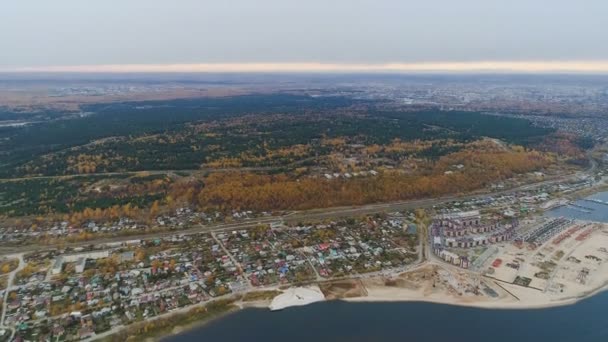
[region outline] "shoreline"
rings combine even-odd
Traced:
[[[259,291],[252,291],[244,293],[227,295],[229,296],[208,302],[200,303],[191,307],[186,310],[168,313],[162,316],[158,316],[151,320],[151,322],[158,321],[167,321],[184,315],[189,313],[194,309],[202,309],[215,302],[225,301],[226,309],[212,314],[208,317],[193,320],[184,324],[178,324],[168,328],[160,329],[157,336],[142,336],[132,335],[143,341],[161,341],[167,338],[181,334],[199,328],[237,312],[247,309],[254,308],[267,309],[272,301],[268,299],[242,300],[247,293],[261,292]],[[118,330],[113,332],[107,332],[90,337],[87,341],[112,341],[134,325],[127,325]],[[145,324],[145,320],[134,324]]]
[[[151,337],[146,340],[155,341],[161,341],[171,337],[179,335],[205,326],[213,322],[245,309],[241,307],[237,307],[216,315],[207,319],[195,321],[187,324],[174,326],[172,330],[168,333],[162,334],[158,337],[154,338]]]
[[[531,310],[544,309],[567,306],[574,305],[581,301],[588,299],[608,290],[608,282],[601,287],[593,290],[578,297],[572,298],[568,298],[552,301],[536,303],[524,303],[520,301],[512,302],[507,302],[499,300],[494,301],[460,302],[452,300],[447,300],[438,298],[418,297],[392,297],[372,296],[337,299],[336,300],[355,303],[371,303],[375,302],[392,303],[400,303],[417,302],[439,304],[454,306],[466,307],[482,309],[499,310]]]
[[[268,309],[270,304],[271,300],[256,300],[254,301],[240,301],[232,303],[235,306],[229,310],[225,311],[207,319],[192,322],[187,324],[174,326],[171,332],[162,335],[156,338],[150,338],[148,340],[159,341],[191,331],[205,326],[215,321],[226,317],[243,310],[252,309]],[[251,292],[257,292],[256,290]]]
[[[415,272],[426,267],[438,267],[448,272],[470,272],[460,269],[455,269],[449,264],[427,260],[408,271],[386,277],[382,276],[367,278],[355,277],[341,280],[354,281],[364,281],[369,284],[363,285],[366,293],[360,296],[329,298],[325,295],[327,302],[340,301],[351,303],[404,303],[413,302],[437,304],[466,307],[487,310],[539,310],[572,305],[600,294],[608,289],[608,279],[604,277],[602,282],[591,289],[559,298],[552,299],[550,293],[508,283],[500,283],[491,278],[478,274],[488,287],[495,289],[500,288],[498,297],[475,297],[463,295],[456,295],[445,289],[434,289],[432,293],[424,293],[425,289],[421,286],[415,289],[373,284],[373,282],[393,278],[397,278],[401,275]],[[151,338],[142,338],[148,340],[160,341],[198,329],[218,319],[222,319],[240,311],[252,308],[270,310],[271,297],[263,300],[243,301],[237,299],[232,302],[233,307],[226,311],[205,319],[195,321],[182,325],[177,325],[165,334]],[[264,289],[254,289],[236,296],[245,296],[249,293],[264,291]],[[313,282],[309,285],[319,286],[324,283],[331,283],[331,280]],[[158,319],[168,319],[173,315],[169,315]],[[210,303],[201,303],[201,306],[206,306]],[[230,295],[229,299],[235,299],[234,295]],[[587,192],[584,197],[591,196]],[[287,289],[297,288],[295,285]],[[284,308],[292,307],[288,305]]]
[[[438,298],[422,297],[392,297],[368,296],[333,299],[324,301],[330,303],[334,302],[359,303],[392,303],[396,304],[417,303],[425,303],[446,305],[486,310],[540,310],[574,305],[581,301],[591,298],[608,290],[608,282],[602,286],[580,296],[575,298],[570,298],[542,303],[505,302],[500,300],[494,301],[460,302],[453,299],[450,300]],[[159,341],[198,329],[217,320],[225,318],[240,311],[250,309],[265,309],[272,312],[268,306],[270,300],[263,301],[251,302],[251,304],[243,303],[236,308],[216,316],[210,319],[181,326],[176,326],[172,332],[161,336],[152,340]],[[303,305],[293,306],[296,308]],[[306,305],[316,304],[317,302]],[[280,314],[279,310],[276,314]]]
[[[142,341],[160,341],[168,337],[197,328],[230,314],[238,311],[242,308],[235,303],[239,300],[231,296],[208,302],[202,303],[186,308],[189,310],[181,310],[154,317],[150,320],[140,321],[129,325],[121,326],[115,330],[110,330],[83,340],[85,341],[114,341],[121,338],[126,339],[135,338]],[[186,320],[198,314],[209,315],[196,318],[183,324],[178,323],[170,326],[162,326],[169,324],[174,320],[182,318]],[[155,329],[154,335],[147,336]],[[210,308],[216,310],[215,312],[209,312]],[[153,326],[148,330],[150,324]],[[156,322],[159,326],[155,327]],[[215,305],[219,306],[214,308]]]
[[[499,299],[486,301],[480,300],[468,302],[460,301],[455,297],[448,297],[448,296],[436,298],[426,296],[401,296],[385,297],[376,295],[345,298],[332,299],[324,301],[329,303],[342,301],[348,303],[390,303],[401,304],[418,302],[423,303],[437,304],[488,310],[540,310],[574,305],[581,301],[591,298],[608,290],[608,281],[601,286],[573,298],[568,298],[552,301],[529,303],[525,303],[521,301],[510,302]],[[171,333],[163,335],[157,339],[158,341],[203,327],[208,324],[216,320],[224,318],[243,310],[252,309],[264,309],[270,311],[274,311],[269,308],[270,300],[257,301],[240,303],[234,303],[237,307],[233,309],[206,320],[181,326],[176,326]],[[319,302],[314,302],[306,305],[311,305]],[[305,305],[296,305],[295,308]],[[404,290],[404,295],[409,291]]]

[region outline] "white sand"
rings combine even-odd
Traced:
[[[269,306],[270,311],[281,310],[288,307],[297,306],[301,306],[325,300],[324,296],[317,284],[305,287],[293,287],[286,290],[281,294],[274,298]]]
[[[417,287],[411,288],[384,286],[381,278],[364,281],[368,296],[344,299],[351,302],[364,301],[381,301],[385,302],[404,301],[419,301],[489,308],[540,308],[573,304],[580,300],[605,290],[608,286],[608,253],[602,251],[608,248],[608,225],[596,224],[594,233],[583,241],[576,241],[577,234],[557,245],[550,242],[533,251],[519,249],[511,245],[504,246],[498,256],[507,262],[518,257],[525,260],[518,272],[503,265],[498,268],[492,278],[481,276],[483,283],[498,293],[498,297],[491,297],[484,295],[474,295],[464,291],[466,279],[473,279],[477,276],[469,271],[461,270],[446,264],[438,264],[439,272],[445,279],[453,278],[451,282],[445,280],[442,287],[432,287],[429,281],[417,283]],[[540,270],[537,266],[538,262],[552,260],[557,264],[549,280],[535,279],[534,274]],[[517,275],[532,278],[531,286],[537,286],[539,290],[510,284]],[[577,281],[577,276],[583,268],[589,272],[584,283]],[[562,258],[555,257],[557,250],[564,252]],[[581,262],[567,261],[568,257],[574,257]],[[593,260],[586,256],[595,256],[602,260]],[[450,284],[461,282],[455,287]],[[539,252],[546,256],[539,257]]]

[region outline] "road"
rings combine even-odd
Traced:
[[[356,216],[383,211],[397,211],[406,209],[423,208],[458,200],[462,201],[481,196],[494,196],[508,194],[530,189],[566,180],[561,178],[490,193],[479,192],[462,196],[449,196],[438,198],[365,205],[361,206],[318,209],[294,212],[282,216],[253,219],[243,222],[226,224],[200,225],[187,229],[174,231],[101,239],[70,244],[66,244],[63,246],[78,246],[116,242],[155,237],[169,236],[177,234],[194,234],[202,232],[211,232],[215,240],[215,232],[227,231],[250,228],[263,223],[269,223],[278,221],[293,222],[330,218]],[[419,261],[404,267],[365,274],[353,275],[343,279],[359,279],[377,276],[388,276],[417,269],[428,265],[435,264],[457,272],[464,272],[479,278],[479,274],[445,263],[432,253],[429,242],[427,229],[420,229]],[[23,253],[29,250],[48,249],[54,246],[27,246],[18,248],[20,252],[19,257],[20,263],[18,269],[10,273],[9,284],[11,284],[17,271],[24,268]],[[124,327],[120,326],[93,337],[89,340],[95,340],[112,335]],[[181,308],[177,312],[184,312],[200,305],[205,305],[210,302],[206,302]],[[152,319],[158,319],[176,313],[172,312],[158,316]],[[231,257],[233,262],[238,265],[233,256],[223,247],[225,253]],[[4,323],[5,313],[3,309],[0,323]],[[8,290],[5,294],[5,304],[8,296]],[[317,282],[319,278],[317,273]]]
[[[568,176],[495,192],[478,192],[460,196],[449,196],[438,198],[365,205],[359,206],[339,207],[324,209],[318,209],[294,212],[282,216],[258,218],[236,223],[207,225],[198,225],[188,229],[163,232],[114,237],[74,243],[63,244],[64,247],[73,247],[124,241],[155,237],[171,236],[177,234],[194,234],[204,232],[217,232],[251,228],[257,225],[280,221],[291,223],[296,223],[300,221],[312,221],[330,218],[351,217],[380,212],[400,211],[405,209],[426,208],[454,201],[463,201],[482,196],[494,196],[510,194],[564,181],[581,175],[577,175]],[[389,275],[401,272],[410,271],[431,264],[436,264],[454,271],[467,273],[478,278],[479,274],[446,263],[432,253],[429,242],[427,229],[420,229],[419,261],[402,268],[382,271],[366,274],[344,277],[350,279],[358,279],[376,276]],[[9,290],[13,282],[15,274],[26,266],[22,256],[26,252],[53,248],[58,246],[41,245],[33,245],[20,247],[0,249],[0,254],[19,253],[12,256],[19,258],[19,267],[9,274],[8,286],[4,296],[4,303],[0,323],[0,328],[11,329],[4,325]],[[124,327],[120,326],[95,336],[88,340],[94,340],[109,336]],[[200,305],[206,305],[210,301],[181,308],[177,312],[184,312]],[[157,316],[152,319],[159,319],[175,313],[173,312]],[[591,172],[596,168],[596,163],[591,163]],[[233,262],[238,265],[236,261],[228,251],[223,251],[232,257]],[[318,273],[316,281],[320,281]],[[220,299],[214,298],[209,301]]]
[[[100,177],[107,176],[105,177],[118,176],[131,176],[144,173],[154,175],[176,173],[190,173],[223,172],[244,172],[267,171],[271,171],[281,169],[281,167],[241,167],[239,168],[211,168],[189,169],[163,170],[150,170],[128,171],[105,172],[80,174],[60,175],[36,176],[5,178],[0,178],[0,183],[5,182],[14,182],[32,180],[55,179],[70,179],[74,178],[98,176]]]
[[[237,223],[208,225],[196,225],[191,228],[185,229],[156,232],[150,232],[141,234],[107,237],[91,240],[77,242],[45,245],[32,245],[9,247],[0,247],[0,255],[12,254],[18,252],[31,252],[56,248],[77,247],[87,246],[93,244],[104,244],[129,241],[147,238],[152,238],[172,236],[177,234],[184,235],[194,234],[204,232],[217,232],[251,228],[257,225],[274,222],[280,220],[280,217],[271,217],[267,218],[262,218],[253,220],[249,220]]]
[[[483,196],[495,196],[511,194],[578,178],[585,174],[592,176],[597,167],[597,163],[591,155],[592,151],[588,151],[587,156],[591,163],[587,170],[568,175],[503,190],[490,192],[482,190],[463,195],[452,195],[443,197],[356,206],[348,206],[307,210],[292,212],[286,215],[249,220],[237,223],[210,225],[197,225],[187,229],[158,232],[150,232],[125,236],[107,237],[86,241],[53,245],[31,245],[12,247],[0,247],[0,255],[12,254],[20,252],[30,252],[61,247],[77,247],[98,244],[112,243],[146,238],[171,236],[177,234],[184,234],[184,235],[215,231],[226,231],[238,229],[248,229],[260,224],[282,221],[286,223],[294,223],[327,219],[354,217],[381,212],[390,212],[432,207],[454,201],[464,201]],[[164,174],[174,172],[201,172],[208,171],[225,172],[239,170],[268,170],[268,168],[244,168],[235,169],[227,168],[223,169],[175,170],[104,173],[96,175],[130,174],[136,174],[140,172],[149,172],[153,174]],[[34,177],[34,179],[57,178],[65,178],[95,175],[89,174],[87,175],[55,176],[48,176]],[[0,182],[15,181],[33,178],[12,178],[10,179],[0,179]]]
[[[16,269],[9,273],[7,282],[7,286],[4,295],[1,315],[0,320],[0,328],[5,329],[11,329],[11,338],[7,340],[12,342],[15,332],[15,330],[5,325],[6,310],[8,305],[8,297],[15,278],[16,274],[24,268],[26,264],[23,258],[23,252],[18,254],[7,256],[10,258],[15,258],[19,260],[19,264]]]
[[[215,241],[220,247],[223,251],[231,260],[235,267],[237,267],[240,273],[242,274],[244,269],[240,262],[237,261],[233,254],[228,251],[223,243],[217,238],[215,233],[213,231],[211,234],[212,237]],[[253,288],[253,284],[252,284],[250,279],[245,277],[245,279],[244,279],[247,283],[249,289]]]
[[[20,252],[31,252],[58,248],[87,246],[93,244],[104,244],[148,238],[164,237],[178,234],[183,235],[195,234],[203,232],[218,232],[252,228],[256,225],[282,221],[286,223],[296,224],[300,222],[315,221],[359,216],[381,212],[390,212],[432,207],[454,201],[464,201],[482,196],[494,196],[510,194],[564,181],[574,177],[570,176],[538,182],[500,191],[488,192],[479,191],[465,195],[454,195],[436,198],[354,206],[337,207],[322,209],[305,210],[292,212],[286,215],[253,219],[235,223],[204,225],[196,225],[191,228],[158,232],[150,232],[139,234],[108,237],[85,241],[50,245],[31,245],[11,247],[0,247],[0,255],[12,254]]]

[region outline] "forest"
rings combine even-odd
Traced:
[[[584,162],[585,141],[547,129],[536,127],[526,120],[473,112],[443,111],[438,109],[406,110],[385,106],[383,102],[355,100],[339,97],[315,97],[276,94],[186,100],[132,102],[82,106],[86,115],[18,128],[5,128],[0,131],[0,178],[0,215],[15,216],[79,213],[102,215],[113,208],[114,216],[128,205],[132,214],[153,206],[192,206],[202,210],[281,210],[358,204],[436,196],[474,190],[519,174],[547,168],[568,161]],[[379,176],[328,180],[326,174],[365,174],[373,170],[379,171]]]
[[[312,156],[326,156],[336,151],[321,143],[325,140],[339,138],[349,145],[386,145],[396,141],[436,141],[431,148],[419,152],[428,157],[438,157],[455,149],[442,147],[441,141],[448,139],[459,142],[469,142],[484,136],[501,139],[507,142],[529,146],[540,141],[550,130],[535,127],[525,120],[486,115],[480,113],[431,111],[403,112],[380,110],[378,104],[331,97],[314,98],[286,95],[263,96],[259,95],[221,99],[187,100],[87,106],[86,110],[95,110],[94,114],[76,119],[53,121],[40,125],[0,130],[0,153],[4,161],[0,166],[0,177],[45,176],[152,170],[192,170],[206,166],[285,167],[295,163],[309,162]]]
[[[90,143],[100,139],[111,137],[126,137],[171,132],[185,128],[189,122],[202,122],[242,115],[252,112],[267,114],[285,112],[295,115],[310,110],[328,110],[353,104],[352,100],[332,97],[313,99],[309,97],[286,95],[253,95],[224,98],[213,98],[161,101],[133,102],[109,104],[87,105],[82,106],[82,114],[79,118],[54,120],[22,127],[0,127],[0,177],[14,175],[14,168],[34,157]]]

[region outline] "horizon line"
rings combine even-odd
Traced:
[[[608,73],[608,60],[600,60],[538,61],[497,61],[439,62],[349,63],[299,62],[276,62],[210,63],[180,63],[158,64],[113,64],[13,67],[0,67],[0,72],[5,73],[315,73],[353,73],[358,72],[381,73],[417,73],[424,72],[473,73]]]

